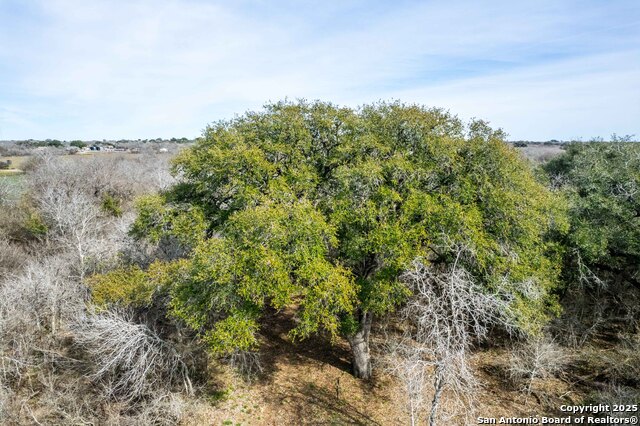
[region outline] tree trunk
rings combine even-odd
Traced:
[[[351,335],[347,336],[352,351],[353,365],[353,373],[355,377],[363,379],[369,379],[372,375],[372,371],[369,348],[369,337],[372,320],[372,314],[367,312],[360,313],[360,326],[357,332]]]
[[[444,382],[440,374],[439,367],[436,367],[435,377],[434,382],[434,388],[435,392],[432,400],[431,409],[429,420],[429,426],[436,426],[436,417],[441,395],[444,387]]]

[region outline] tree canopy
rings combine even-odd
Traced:
[[[192,148],[182,151],[174,162],[174,171],[181,181],[163,195],[142,200],[133,234],[158,242],[167,238],[181,245],[184,255],[166,263],[162,274],[156,264],[149,274],[169,296],[171,313],[197,331],[216,353],[254,349],[264,308],[295,308],[297,322],[290,335],[301,339],[318,332],[347,336],[355,352],[361,343],[368,356],[368,332],[372,317],[387,314],[400,306],[410,292],[400,277],[416,257],[430,265],[449,265],[456,259],[484,290],[508,297],[512,321],[526,331],[535,332],[557,305],[552,295],[559,272],[555,246],[544,238],[549,231],[566,232],[563,203],[535,179],[529,166],[505,141],[505,135],[479,120],[466,125],[446,111],[399,103],[375,103],[355,110],[321,102],[308,103],[303,101],[268,104],[260,111],[210,125]],[[366,328],[360,340],[352,339]]]
[[[640,291],[640,144],[622,141],[612,143],[596,142],[570,144],[565,153],[544,166],[568,200],[571,225],[571,230],[564,239],[567,251],[565,272],[568,282],[606,281],[612,283],[622,280]]]

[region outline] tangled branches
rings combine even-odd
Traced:
[[[393,370],[405,385],[409,399],[409,407],[413,424],[415,424],[423,401],[423,390],[427,377],[433,379],[434,395],[431,404],[429,424],[434,426],[438,413],[438,409],[443,391],[448,388],[463,403],[471,396],[470,390],[475,386],[475,379],[468,363],[468,353],[474,342],[485,337],[491,324],[505,323],[504,314],[508,308],[508,300],[489,294],[476,283],[470,273],[458,264],[463,251],[459,249],[455,262],[449,267],[435,267],[427,265],[422,259],[416,259],[409,270],[404,273],[402,278],[413,294],[401,313],[402,320],[407,323],[409,330],[400,342],[393,345],[392,351],[401,361]]]
[[[88,353],[95,363],[95,370],[91,376],[94,380],[102,383],[107,397],[129,403],[162,390],[170,391],[169,387],[178,383],[182,384],[188,393],[193,392],[186,366],[176,350],[145,325],[134,323],[125,313],[108,311],[98,314],[90,315],[75,324],[75,341]]]

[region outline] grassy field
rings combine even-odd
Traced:
[[[25,162],[29,160],[30,156],[10,156],[8,157],[0,157],[0,160],[4,161],[9,160],[11,161],[11,165],[9,170],[6,170],[6,172],[10,172],[11,170],[16,169],[20,170]]]
[[[527,158],[536,162],[544,162],[564,152],[562,146],[556,145],[530,144],[529,146],[520,148],[515,148],[519,151]],[[91,158],[95,156],[134,157],[141,154],[121,152],[101,152],[97,153],[72,155],[64,155],[59,157],[66,159],[73,160],[87,158]],[[0,160],[9,160],[12,162],[11,169],[22,169],[22,167],[32,156],[9,156],[7,157],[0,157]],[[173,155],[171,154],[163,154],[166,155]],[[0,174],[3,172],[1,169]]]
[[[7,176],[12,176],[19,175],[23,173],[23,171],[19,169],[8,169],[6,170],[0,170],[0,177]]]
[[[22,166],[30,157],[28,156],[11,156],[7,157],[0,157],[0,161],[4,161],[8,160],[12,162],[9,169],[4,169],[0,170],[0,179],[7,179],[12,178],[12,182],[15,178],[15,177],[23,173]]]
[[[14,201],[18,200],[24,189],[25,177],[20,171],[16,171],[18,172],[12,174],[6,173],[0,173],[0,195],[6,198],[7,201]],[[0,171],[1,172],[12,172],[12,169],[7,171]]]

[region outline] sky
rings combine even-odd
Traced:
[[[266,102],[286,99],[321,100],[352,107],[380,100],[395,100],[444,108],[464,119],[481,118],[506,131],[512,140],[567,140],[633,134],[640,138],[640,0],[565,1],[561,0],[477,1],[240,0],[218,1],[194,0],[0,0],[0,139],[137,139],[199,136],[208,123],[260,109]]]

